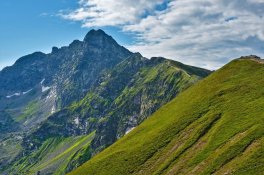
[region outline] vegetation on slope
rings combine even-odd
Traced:
[[[19,122],[23,120],[27,120],[25,119],[32,117],[36,112],[37,114],[37,112],[40,107],[40,103],[39,105],[38,101],[31,101],[25,108],[23,114],[19,116],[17,116],[19,117],[15,119]]]
[[[63,144],[65,140],[60,138],[70,138],[88,134],[96,130],[96,132],[87,151],[81,151],[75,152],[78,157],[83,157],[79,159],[75,158],[71,160],[78,163],[71,163],[66,167],[62,161],[54,167],[60,167],[59,173],[63,174],[69,170],[74,169],[95,154],[110,145],[140,123],[160,107],[169,101],[181,92],[202,78],[210,73],[210,71],[185,65],[180,63],[162,58],[153,58],[149,60],[137,53],[122,62],[112,69],[105,71],[93,87],[82,100],[74,102],[69,106],[53,114],[45,121],[32,133],[23,139],[23,149],[22,154],[17,160],[9,171],[12,172],[16,169],[22,172],[26,172],[35,173],[41,169],[41,174],[56,173],[58,169],[49,169],[50,166],[42,161],[50,162],[50,160],[43,158],[42,154],[38,157],[36,157],[46,146],[56,142],[57,145]],[[57,151],[49,146],[50,155]],[[28,115],[34,106],[28,109]],[[41,163],[41,166],[35,166]],[[46,168],[51,170],[47,172]]]
[[[95,132],[93,132],[90,134],[85,136],[69,137],[68,138],[62,137],[56,137],[50,138],[44,142],[42,146],[38,150],[32,154],[28,156],[24,157],[18,161],[12,166],[12,170],[10,174],[23,174],[27,175],[39,173],[40,174],[52,174],[57,175],[64,174],[68,172],[86,161],[91,157],[90,148],[90,144]]]
[[[8,134],[10,135],[4,135],[7,137],[1,138],[0,147],[0,167],[5,167],[9,163],[13,161],[20,152],[22,149],[21,145],[20,145],[22,141],[22,138],[23,137],[12,134]],[[0,171],[1,173],[1,168]]]
[[[161,108],[139,126],[135,129],[86,163],[74,171],[69,175],[85,175],[89,174],[98,175],[154,174],[246,174],[261,175],[264,171],[264,131],[263,127],[264,121],[264,78],[264,65],[254,60],[244,59],[238,59],[225,66],[212,74],[207,78],[196,84],[181,94],[169,103]]]

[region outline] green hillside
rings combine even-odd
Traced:
[[[264,122],[264,65],[255,60],[249,59],[238,59],[230,63],[203,80],[188,89],[166,105],[161,108],[135,129],[76,170],[70,173],[70,175],[99,175],[156,174],[228,174],[247,175],[251,174],[258,175],[263,174],[264,170],[264,130],[263,126]]]

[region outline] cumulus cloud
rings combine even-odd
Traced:
[[[161,0],[119,0],[121,1],[113,0],[79,0],[80,8],[77,9],[67,14],[61,13],[62,18],[78,21],[82,21],[84,27],[112,26],[130,24],[137,23],[144,15],[152,12],[155,8],[155,7],[164,2]]]
[[[233,58],[243,55],[256,54],[262,56],[264,55],[264,17],[261,15],[264,14],[264,4],[263,0],[200,0],[179,0],[165,1],[137,0],[133,1],[125,0],[121,1],[109,0],[99,1],[101,0],[80,0],[80,8],[73,11],[67,14],[63,14],[64,18],[77,21],[82,21],[84,27],[116,26],[121,28],[122,32],[134,33],[136,37],[136,43],[127,47],[133,51],[139,51],[145,56],[149,57],[154,56],[163,56],[171,59],[175,59],[185,63],[212,69],[218,68]],[[165,7],[161,9],[157,8],[161,5]]]

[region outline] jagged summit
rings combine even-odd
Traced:
[[[119,45],[111,36],[107,34],[101,29],[95,30],[96,29],[91,29],[85,36],[83,41],[75,40],[69,44],[70,49],[71,48],[75,47],[88,45],[98,47],[108,47],[112,45],[113,46],[118,47]],[[55,46],[54,46],[51,53],[59,53],[57,52],[61,49]],[[65,46],[61,48],[67,48],[67,46]]]
[[[54,46],[53,48],[52,46],[52,53],[57,53],[59,50],[59,48]]]
[[[86,34],[89,35],[107,35],[102,29],[94,30],[96,29],[92,29]]]
[[[97,30],[93,29],[89,31],[86,35],[84,39],[84,42],[89,43],[99,44],[100,43],[102,44],[106,42],[107,41],[111,43],[113,43],[117,44],[117,42],[110,36],[106,34],[103,30],[99,29]]]

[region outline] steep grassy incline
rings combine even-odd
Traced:
[[[166,105],[161,108],[135,129],[114,144],[74,171],[69,175],[99,175],[156,174],[229,174],[246,175],[251,174],[258,175],[263,174],[264,170],[264,93],[264,65],[248,59],[238,59],[225,66],[212,74],[207,78],[196,84],[181,94]]]

